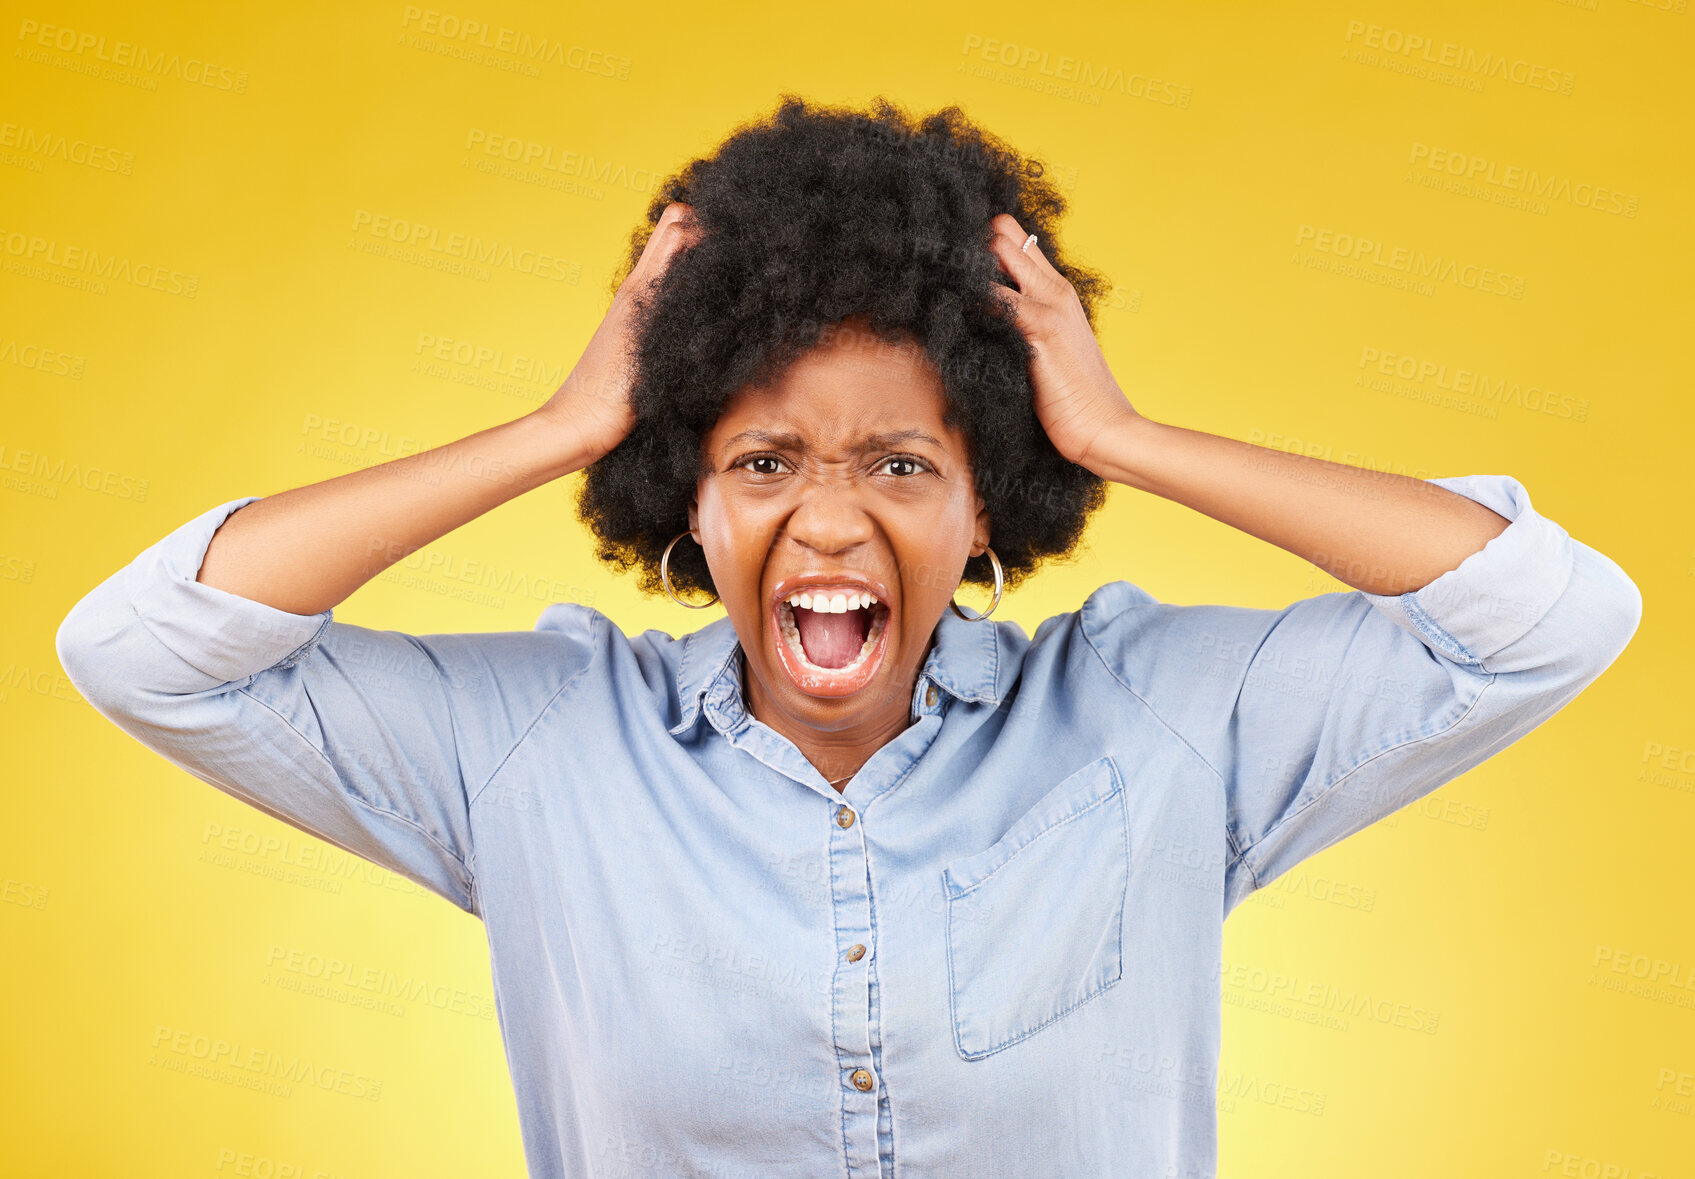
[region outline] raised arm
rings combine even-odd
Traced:
[[[1105,585],[1083,608],[1083,630],[1127,694],[1124,708],[1150,708],[1210,766],[1222,791],[1228,844],[1224,912],[1306,858],[1426,795],[1509,746],[1552,717],[1605,671],[1627,646],[1641,619],[1641,595],[1622,568],[1534,509],[1527,489],[1508,475],[1445,477],[1444,487],[1512,520],[1506,529],[1458,565],[1417,590],[1390,596],[1358,590],[1317,595],[1278,609],[1160,603],[1128,581]]]
[[[215,535],[196,578],[200,582],[294,614],[311,615],[330,609],[397,561],[520,494],[585,467],[618,444],[635,424],[628,398],[630,375],[628,328],[634,300],[697,235],[684,204],[674,202],[662,216],[639,262],[619,289],[580,361],[555,396],[532,413],[444,446],[259,499],[230,516]]]
[[[387,565],[507,499],[585,465],[617,444],[632,426],[624,355],[631,280],[646,282],[648,260],[668,257],[684,242],[670,209],[571,377],[549,403],[528,415],[435,450],[276,495],[232,499],[177,527],[80,599],[58,627],[56,648],[70,680],[96,710],[156,753],[235,798],[419,883],[473,913],[479,913],[469,807],[552,695],[594,661],[599,633],[588,612],[568,613],[534,632],[414,635],[335,622],[332,608]]]
[[[1203,759],[1220,782],[1229,848],[1223,912],[1294,864],[1430,792],[1510,745],[1570,702],[1623,652],[1641,621],[1641,592],[1618,565],[1533,509],[1527,489],[1506,475],[1424,481],[1300,456],[1149,420],[1133,410],[1105,362],[1078,293],[1012,216],[1000,213],[991,220],[988,244],[1012,285],[993,291],[1029,343],[1033,409],[1059,453],[1103,478],[1159,494],[1299,555],[1353,587],[1353,592],[1319,595],[1278,610],[1163,604],[1127,581],[1104,585],[1081,610],[1081,631],[1126,693],[1125,708],[1150,708]]]
[[[1088,456],[1090,468],[1101,477],[1174,500],[1304,558],[1355,589],[1390,596],[1419,589],[1449,571],[1506,529],[1510,520],[1480,503],[1422,479],[1327,461],[1154,421],[1131,411],[1100,432]]]
[[[1086,621],[1103,659],[1202,754],[1222,782],[1231,855],[1226,870],[1225,912],[1300,861],[1425,795],[1519,740],[1570,702],[1618,657],[1639,625],[1641,594],[1620,567],[1534,510],[1524,486],[1507,476],[1452,477],[1429,482],[1278,451],[1146,419],[1130,412],[1096,434],[1090,460],[1097,475],[1175,500],[1303,557],[1355,588],[1355,592],[1319,595],[1278,610],[1156,604],[1121,588],[1102,594]],[[1186,671],[1176,682],[1155,673],[1160,666]]]

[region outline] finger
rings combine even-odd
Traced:
[[[650,265],[655,256],[664,248],[664,241],[669,235],[665,233],[668,217],[673,217],[672,210],[673,206],[668,206],[655,223],[648,236],[634,269],[640,270]]]
[[[662,238],[667,248],[672,247],[677,240],[686,239],[695,232],[698,227],[692,207],[681,202],[674,201],[667,206],[655,226],[653,236]]]
[[[693,206],[682,201],[673,201],[667,207],[661,219],[662,223],[669,217],[669,224],[685,230],[691,230],[697,228],[697,220]]]
[[[679,202],[671,202],[662,213],[649,237],[637,266],[645,271],[656,271],[667,267],[678,251],[697,242],[701,235],[701,228],[690,205]]]
[[[991,236],[991,249],[1002,271],[1013,281],[1020,293],[1029,296],[1039,292],[1041,285],[1041,276],[1027,255],[1021,252],[1018,248],[1028,236],[1016,227],[1015,221],[1009,229],[1010,218],[997,218],[997,224]]]
[[[695,245],[704,234],[704,228],[691,205],[674,202],[673,207],[680,211],[671,224],[671,237],[675,239],[673,250]]]
[[[643,302],[652,296],[679,253],[699,241],[701,230],[690,206],[680,202],[671,202],[663,211],[651,230],[636,263],[620,285],[618,294]]]
[[[1064,279],[1041,252],[1039,240],[1029,243],[1030,235],[1011,214],[1000,214],[992,219],[993,235],[991,243],[997,257],[1025,295],[1045,295],[1056,289],[1054,284]]]
[[[686,237],[696,226],[692,207],[682,202],[674,201],[667,205],[654,225],[643,253],[643,262],[655,254],[668,252],[673,249],[679,238]]]

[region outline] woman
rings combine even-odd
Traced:
[[[280,494],[224,502],[169,534],[81,601],[60,626],[57,649],[73,682],[107,718],[214,787],[427,886],[484,921],[531,1175],[1186,1176],[1213,1174],[1222,920],[1246,897],[1295,864],[1488,759],[1565,706],[1622,652],[1641,616],[1637,588],[1614,563],[1534,511],[1524,487],[1505,475],[1423,481],[1289,455],[1147,419],[1128,404],[1094,341],[1093,308],[1105,282],[1064,260],[1054,232],[1065,203],[1027,162],[950,109],[915,123],[885,102],[862,114],[786,101],[667,183],[636,236],[610,311],[560,392],[536,412],[431,451]],[[531,632],[415,636],[334,622],[333,607],[392,562],[515,496],[587,467],[580,509],[606,559],[687,606],[721,604],[726,614],[679,639],[656,629],[633,636],[587,605],[554,603]],[[1005,588],[1076,545],[1109,480],[1171,498],[1316,563],[1354,588],[1275,609],[1167,605],[1120,579],[1027,634],[993,614]],[[954,601],[963,581],[989,599],[980,613]]]

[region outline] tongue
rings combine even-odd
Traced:
[[[826,613],[795,607],[794,613],[802,647],[808,659],[818,666],[833,669],[845,667],[855,659],[869,632],[869,611],[862,609],[849,610],[844,613]]]

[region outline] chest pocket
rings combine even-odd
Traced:
[[[1104,756],[1062,779],[987,849],[946,865],[942,871],[952,1020],[957,1050],[967,1060],[979,1059],[1025,1039],[1102,993],[1122,978],[1122,930],[1128,880],[1128,827],[1123,784],[1112,757]]]

